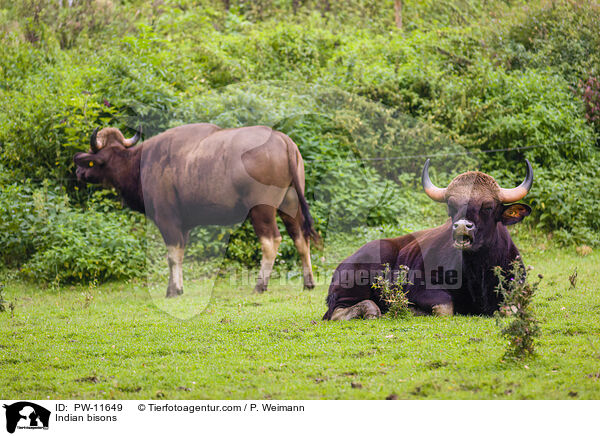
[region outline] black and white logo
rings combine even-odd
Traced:
[[[51,412],[48,410],[34,403],[24,401],[2,406],[6,409],[6,428],[9,433],[14,433],[16,429],[48,429]]]

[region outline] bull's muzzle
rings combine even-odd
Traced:
[[[476,229],[475,224],[471,221],[464,219],[460,219],[453,223],[452,230],[453,228],[453,235],[454,247],[460,250],[467,250],[472,246]]]

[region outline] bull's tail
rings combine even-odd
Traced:
[[[301,225],[304,236],[308,239],[309,238],[317,245],[321,245],[321,239],[314,227],[314,220],[310,213],[308,204],[306,201],[304,194],[304,190],[299,180],[298,173],[299,160],[302,159],[295,143],[286,135],[284,135],[288,153],[288,162],[292,180],[292,184],[297,194],[299,200],[302,217],[302,221]]]

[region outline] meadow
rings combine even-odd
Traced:
[[[572,248],[547,247],[547,240],[524,237],[520,243],[526,262],[534,266],[533,273],[545,276],[532,305],[543,329],[534,356],[521,360],[503,358],[506,343],[494,318],[472,316],[434,317],[338,322],[321,321],[328,284],[322,283],[312,291],[302,290],[300,283],[282,284],[276,276],[266,294],[251,293],[252,285],[232,285],[226,276],[216,284],[207,307],[187,320],[172,314],[189,312],[190,295],[169,301],[171,314],[159,307],[165,300],[154,300],[150,290],[156,284],[163,293],[166,277],[104,284],[98,286],[78,285],[44,289],[18,280],[7,283],[4,293],[6,300],[14,303],[14,309],[0,314],[0,396],[7,398],[60,399],[251,399],[600,399],[600,296],[597,292],[600,257],[597,251],[583,257]],[[568,279],[577,267],[575,287]],[[194,275],[190,263],[185,272]]]
[[[188,398],[357,399],[361,398],[544,399],[591,399],[600,397],[600,267],[600,191],[597,186],[600,163],[600,7],[594,3],[565,0],[404,0],[400,23],[392,0],[72,0],[0,0],[0,310],[0,398]],[[311,254],[319,285],[311,292],[300,289],[296,248],[285,235],[276,264],[276,273],[266,294],[252,294],[254,282],[235,278],[236,268],[253,269],[260,263],[260,249],[249,221],[233,230],[214,227],[193,230],[186,251],[184,296],[165,300],[167,273],[164,245],[152,224],[123,206],[115,189],[76,182],[73,154],[87,149],[94,128],[117,127],[127,136],[140,126],[146,139],[173,126],[208,121],[224,128],[266,124],[292,137],[306,163],[306,197],[326,247]],[[532,303],[542,331],[534,356],[519,360],[504,358],[507,343],[495,318],[457,316],[449,318],[419,317],[331,323],[321,321],[330,274],[340,260],[371,239],[394,236],[443,222],[445,211],[422,193],[419,174],[427,157],[432,159],[432,180],[441,187],[462,171],[483,170],[508,189],[523,181],[525,158],[533,164],[535,181],[525,200],[533,214],[511,230],[527,264],[544,277]],[[222,269],[214,287],[207,277]]]

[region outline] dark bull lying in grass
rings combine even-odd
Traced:
[[[502,189],[492,177],[480,172],[467,172],[456,177],[447,188],[439,188],[433,185],[429,177],[427,159],[422,174],[422,185],[428,196],[437,202],[446,202],[450,219],[442,226],[394,238],[378,240],[366,244],[337,267],[330,285],[327,300],[329,309],[323,317],[328,320],[340,320],[356,318],[376,318],[388,309],[377,290],[372,287],[373,281],[382,274],[385,264],[389,264],[392,271],[397,271],[403,265],[408,267],[407,297],[415,312],[441,315],[464,314],[491,314],[499,308],[500,298],[494,290],[498,282],[493,267],[500,266],[507,275],[512,262],[519,258],[519,252],[512,240],[506,226],[519,222],[531,212],[530,206],[518,203],[506,205],[520,200],[527,194],[533,184],[533,171],[528,160],[526,178],[520,186],[512,189]]]
[[[249,216],[261,244],[262,252],[261,268],[255,290],[261,292],[266,290],[281,238],[275,217],[279,214],[301,257],[305,288],[314,287],[311,264],[309,237],[317,237],[304,195],[304,164],[296,144],[286,135],[263,126],[223,129],[211,124],[191,124],[170,129],[137,145],[140,135],[127,140],[116,128],[95,129],[90,141],[91,153],[77,153],[74,158],[78,180],[92,183],[101,183],[116,188],[127,205],[132,209],[145,214],[157,225],[167,246],[170,272],[167,297],[183,294],[182,264],[186,240],[191,229],[200,225],[228,225],[241,222]]]

